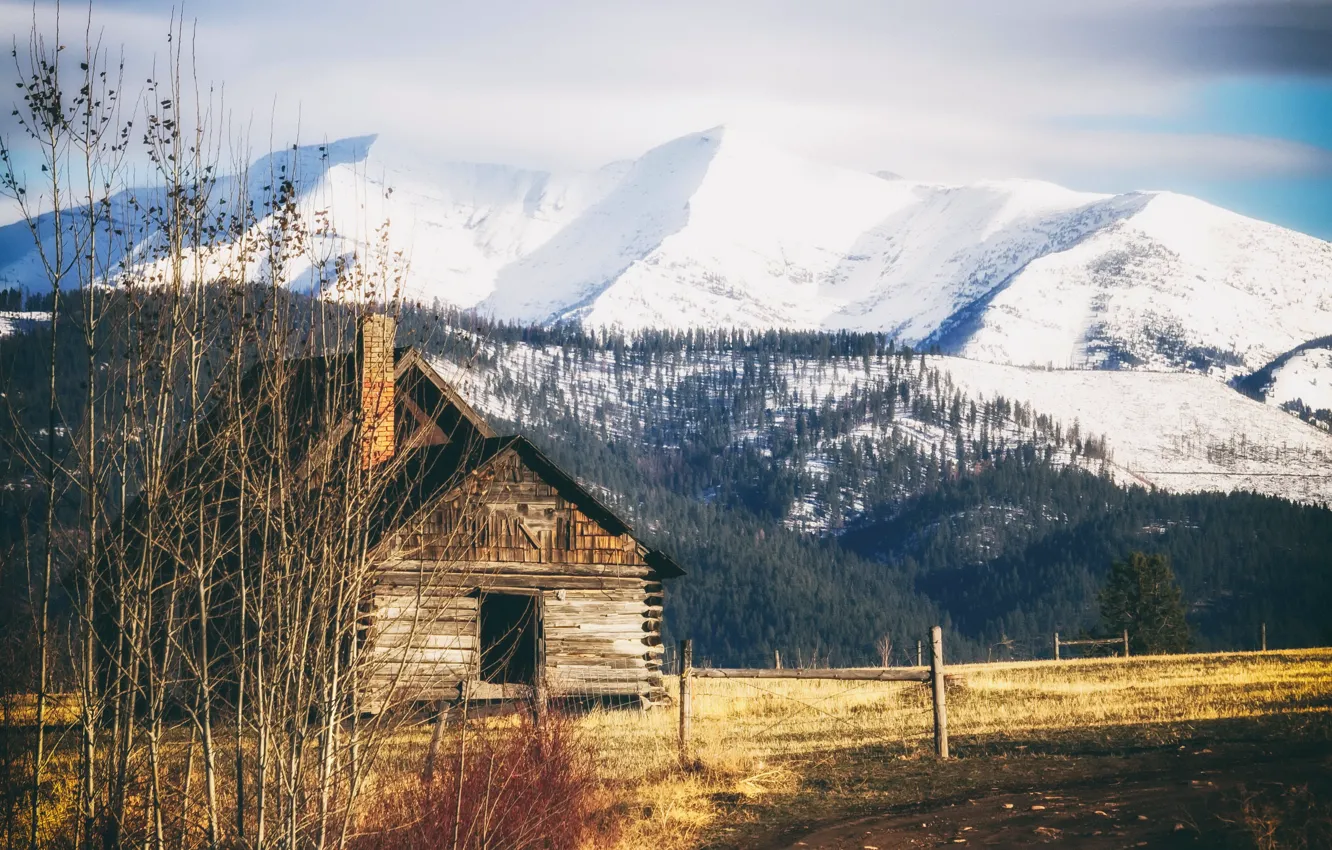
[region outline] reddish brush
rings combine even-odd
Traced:
[[[570,722],[555,715],[536,725],[528,719],[515,728],[469,736],[465,754],[454,753],[439,765],[431,779],[419,780],[378,800],[353,846],[358,850],[575,850],[584,846],[593,829],[594,800],[597,785],[592,757]]]

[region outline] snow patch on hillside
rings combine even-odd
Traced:
[[[956,383],[973,395],[1025,401],[1039,411],[1060,418],[1066,426],[1077,420],[1083,433],[1104,434],[1113,457],[1113,468],[1120,483],[1137,483],[1173,491],[1252,491],[1307,502],[1332,502],[1332,438],[1277,409],[1248,398],[1214,381],[1198,374],[1064,370],[1052,371],[1007,366],[949,357],[941,361]]]
[[[954,386],[978,402],[999,397],[1022,403],[1086,437],[1104,438],[1109,457],[1103,464],[1120,484],[1150,486],[1176,492],[1245,490],[1313,503],[1332,502],[1332,437],[1274,407],[1254,401],[1205,376],[1187,373],[1031,369],[951,357],[928,357],[928,364],[946,373],[945,399]],[[650,373],[601,350],[575,355],[557,348],[514,345],[485,345],[492,368],[471,368],[440,359],[436,365],[472,402],[492,416],[529,423],[565,411],[619,439],[644,426],[640,414],[687,377],[737,369],[738,360],[726,355],[692,358],[667,375]],[[886,360],[832,357],[825,362],[792,357],[775,377],[807,408],[847,397],[855,389],[884,384],[888,373]],[[863,423],[852,433],[873,437],[896,433],[925,446],[952,444],[950,432],[933,424],[915,421],[904,407],[891,422]],[[1012,445],[1033,439],[1033,432],[1010,421],[992,427],[992,440]],[[512,387],[523,384],[541,388],[542,410],[519,410]],[[1074,455],[1066,444],[1051,448],[1055,462],[1074,463],[1098,472],[1104,462]],[[815,474],[828,459],[818,450],[805,458],[806,468]],[[780,423],[790,410],[771,409],[772,422]]]
[[[43,311],[0,311],[0,337],[15,333],[27,331],[35,325],[41,323],[50,323],[51,313]]]
[[[1332,349],[1314,348],[1297,351],[1272,372],[1272,379],[1265,391],[1265,398],[1268,404],[1279,406],[1290,402],[1299,401],[1313,411],[1332,410]]]

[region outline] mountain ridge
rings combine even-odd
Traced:
[[[520,323],[571,321],[623,329],[710,326],[874,331],[969,358],[1025,366],[1212,370],[1223,379],[1258,370],[1280,354],[1332,331],[1332,244],[1170,192],[1087,193],[1036,180],[1002,179],[951,186],[867,173],[806,160],[724,126],[672,139],[631,161],[616,161],[593,171],[560,173],[492,164],[436,163],[399,156],[374,135],[273,152],[253,166],[252,195],[272,172],[291,175],[308,216],[327,209],[333,225],[323,238],[328,256],[368,256],[375,246],[377,223],[391,222],[390,245],[410,260],[405,294]],[[26,234],[0,227],[0,286],[40,289]],[[293,272],[291,285],[314,286],[316,268]]]

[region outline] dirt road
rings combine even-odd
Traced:
[[[1162,766],[1145,772],[1076,785],[989,796],[932,809],[897,812],[827,827],[780,846],[794,850],[877,850],[950,846],[1021,848],[1051,845],[1099,850],[1140,847],[1218,848],[1255,846],[1253,829],[1265,829],[1255,818],[1276,828],[1299,830],[1306,842],[1332,841],[1332,823],[1321,820],[1332,797],[1332,753],[1322,746],[1317,751],[1279,748],[1256,754],[1184,749]]]

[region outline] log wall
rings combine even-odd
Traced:
[[[662,699],[660,628],[665,592],[655,571],[646,564],[644,547],[628,534],[613,534],[528,468],[512,451],[424,512],[410,527],[395,535],[384,554],[370,605],[364,650],[376,661],[368,682],[372,702],[397,687],[397,697],[438,700],[458,698],[464,683],[475,679],[479,665],[478,596],[485,591],[530,592],[541,596],[546,685],[552,696],[625,696],[653,702]]]

